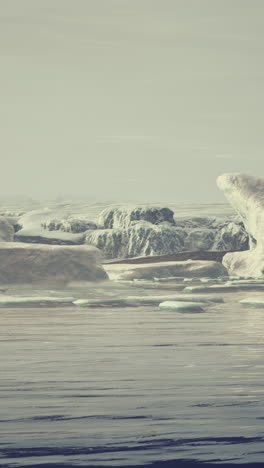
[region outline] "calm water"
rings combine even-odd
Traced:
[[[237,301],[248,296],[263,297],[263,291],[224,293],[225,304],[212,304],[204,313],[160,312],[157,307],[83,309],[75,307],[53,308],[2,308],[0,336],[1,370],[1,414],[0,418],[2,467],[30,466],[42,463],[70,463],[74,465],[113,465],[146,464],[152,461],[186,459],[206,461],[259,462],[264,461],[264,340],[264,309],[243,308]],[[127,286],[115,285],[107,288],[86,291],[86,295],[95,297],[131,294],[170,294],[174,291],[147,291]],[[72,289],[61,294],[83,297],[85,291]]]

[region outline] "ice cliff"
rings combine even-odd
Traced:
[[[264,275],[264,180],[247,175],[237,173],[235,174],[225,174],[218,177],[217,182],[218,186],[224,193],[226,197],[241,218],[250,238],[250,250],[243,252],[229,253],[224,256],[223,262],[230,274],[246,276],[260,276]]]

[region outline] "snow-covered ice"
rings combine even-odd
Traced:
[[[168,301],[188,302],[205,303],[220,303],[225,302],[221,296],[205,295],[206,296],[198,295],[192,295],[192,296],[181,294],[183,295],[176,295],[150,296],[129,296],[122,298],[118,297],[114,298],[90,299],[78,299],[73,302],[76,306],[83,307],[113,307],[117,306],[130,307],[138,307],[144,305],[158,305],[163,302]]]
[[[168,255],[185,251],[232,250],[244,250],[248,248],[248,236],[242,222],[233,217],[224,219],[189,217],[180,218],[173,216],[173,211],[166,208],[158,209],[150,206],[124,207],[110,206],[101,213],[98,218],[98,231],[87,231],[85,242],[101,249],[105,259],[127,258],[143,256]]]
[[[101,212],[98,218],[98,225],[102,226],[106,229],[125,229],[131,226],[136,221],[146,221],[152,224],[156,225],[166,221],[170,223],[174,224],[173,214],[174,214],[172,210],[166,207],[157,207],[149,205],[143,206],[111,206],[107,208]]]
[[[209,286],[190,286],[183,288],[183,292],[188,293],[192,293],[201,292],[199,293],[208,292],[223,292],[243,290],[263,290],[264,292],[264,285],[260,283],[248,283],[234,284],[231,282],[226,282],[228,283],[221,284],[217,284]]]
[[[80,229],[77,229],[76,218],[73,225],[73,227],[69,221],[69,229],[67,229],[65,218],[65,213],[60,213],[56,210],[47,209],[35,210],[26,213],[18,219],[18,224],[21,228],[15,233],[14,239],[19,242],[64,245],[76,245],[84,243],[85,233],[80,233]],[[51,230],[46,229],[46,227],[51,226],[51,220],[54,216],[61,217],[61,230],[57,229]],[[58,223],[60,222],[56,217]]]
[[[188,312],[201,312],[205,309],[202,308],[207,305],[209,305],[204,303],[190,302],[184,302],[170,301],[166,301],[159,304],[159,309],[162,310],[167,311]]]
[[[53,297],[39,296],[41,297],[33,296],[18,296],[0,295],[0,307],[4,307],[11,306],[9,307],[22,306],[34,306],[38,307],[43,306],[48,307],[46,306],[51,306],[56,307],[54,306],[71,305],[73,302],[73,298],[69,297]]]
[[[15,234],[14,239],[18,242],[32,243],[58,245],[79,245],[84,243],[84,234],[72,234],[71,232],[55,231],[48,231],[44,229],[40,228],[29,228],[25,229],[21,229]]]
[[[264,275],[264,180],[251,176],[240,174],[225,174],[217,178],[217,182],[220,189],[223,190],[226,197],[240,216],[250,237],[250,250],[243,252],[229,253],[225,255],[223,262],[230,274],[254,276],[256,277]]]
[[[156,225],[146,221],[140,221],[125,229],[100,229],[93,231],[87,231],[85,240],[86,244],[95,246],[103,251],[104,258],[108,259],[121,258],[127,258],[143,256],[165,255],[183,251],[184,249],[184,234],[182,230],[175,228],[171,223],[164,223]]]
[[[194,277],[201,277],[208,276],[213,277],[226,276],[227,272],[225,268],[221,263],[212,261],[197,261],[187,260],[189,261],[167,262],[140,264],[108,264],[104,265],[106,270],[109,275],[110,279],[121,280],[146,279],[150,280],[159,277],[171,276]]]
[[[0,284],[8,284],[17,283],[21,284],[50,282],[55,284],[64,283],[71,281],[94,281],[107,279],[107,275],[101,264],[101,254],[97,249],[87,246],[66,246],[52,245],[30,244],[10,242],[0,243]]]
[[[241,302],[239,303],[246,306],[250,306],[258,308],[264,308],[264,296],[262,299],[258,298],[257,298],[251,297],[253,298],[246,298],[238,302]]]

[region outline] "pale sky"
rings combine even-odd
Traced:
[[[216,176],[224,172],[245,172],[264,177],[264,0],[0,0],[0,138],[1,176],[0,197],[18,194],[40,198],[56,197],[70,194],[99,200],[192,201],[225,201],[215,184]]]

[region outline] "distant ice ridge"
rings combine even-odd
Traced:
[[[230,250],[243,250],[248,248],[248,236],[241,221],[231,216],[225,219],[210,217],[177,217],[170,208],[148,205],[150,206],[109,206],[100,213],[97,220],[91,219],[89,214],[71,214],[59,209],[47,209],[35,210],[25,213],[17,219],[15,227],[16,232],[14,237],[16,241],[23,242],[70,245],[86,244],[95,246],[101,250],[105,259],[128,258],[143,256],[168,255],[185,251]]]
[[[14,237],[16,241],[23,242],[47,244],[70,245],[74,245],[83,244],[85,239],[84,231],[86,232],[89,228],[96,229],[97,225],[93,222],[86,219],[84,215],[80,215],[80,218],[72,216],[66,216],[64,212],[55,211],[47,208],[46,209],[34,210],[24,214],[18,219],[18,224],[20,228]]]
[[[264,180],[250,176],[241,174],[225,174],[216,179],[220,189],[223,190],[226,197],[240,216],[249,235],[250,241],[250,250],[245,252],[229,253],[224,257],[223,262],[230,274],[234,274],[244,276],[253,276],[258,277],[264,275]]]
[[[198,217],[177,218],[170,209],[155,207],[110,207],[99,214],[98,223],[100,229],[86,232],[86,243],[97,247],[103,251],[104,258],[108,259],[119,258],[128,258],[142,256],[168,255],[176,252],[210,250],[244,250],[248,248],[248,236],[244,228],[242,221],[234,218],[225,219]]]

